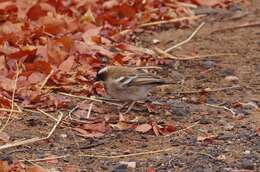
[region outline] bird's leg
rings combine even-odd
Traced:
[[[125,114],[129,112],[133,107],[136,102],[137,101],[132,101],[128,108],[123,114]]]

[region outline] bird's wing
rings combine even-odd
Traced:
[[[153,75],[145,72],[140,71],[142,72],[133,73],[135,74],[130,74],[126,76],[122,76],[116,79],[117,82],[123,87],[135,86],[148,85],[154,85],[164,83],[164,80],[159,77]]]

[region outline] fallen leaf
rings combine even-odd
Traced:
[[[199,136],[197,137],[197,141],[201,141],[201,142],[205,141],[212,142],[213,140],[214,139],[218,136],[216,135],[209,135],[205,136]]]
[[[145,133],[149,131],[153,128],[150,124],[142,124],[140,125],[139,125],[134,129],[138,132]]]
[[[49,171],[40,166],[33,166],[29,167],[26,171],[27,172],[47,172]]]
[[[153,167],[148,167],[146,170],[146,172],[156,172],[156,169]]]
[[[120,121],[116,124],[110,124],[111,127],[115,129],[121,130],[125,130],[129,129],[133,127],[133,125],[129,124],[128,123],[123,121]]]
[[[257,135],[260,136],[260,126],[256,131]]]
[[[10,136],[5,132],[0,132],[0,141],[4,141],[2,142],[6,143],[10,140]]]
[[[71,56],[69,57],[59,65],[59,70],[63,71],[64,72],[70,72],[71,71],[73,66],[75,63],[75,57],[73,56]]]

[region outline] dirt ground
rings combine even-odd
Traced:
[[[256,131],[260,126],[260,41],[260,34],[259,25],[255,27],[245,27],[237,29],[212,32],[221,28],[232,27],[250,22],[259,22],[260,14],[260,0],[254,0],[251,6],[238,8],[242,8],[241,12],[247,14],[234,20],[234,13],[240,10],[236,9],[228,13],[217,12],[203,19],[207,23],[190,42],[173,51],[173,55],[189,55],[196,51],[201,55],[207,54],[232,53],[237,53],[237,55],[216,56],[182,61],[170,60],[168,64],[163,66],[168,73],[175,71],[185,78],[185,83],[161,89],[150,97],[150,101],[157,102],[158,109],[154,112],[149,112],[145,109],[143,104],[138,104],[136,109],[130,112],[127,116],[137,116],[145,121],[153,119],[157,121],[164,121],[168,119],[173,119],[176,129],[181,131],[175,133],[170,136],[156,136],[152,133],[141,134],[132,130],[114,131],[102,137],[86,139],[76,135],[74,131],[65,122],[57,128],[51,138],[31,144],[3,150],[1,157],[7,158],[11,157],[21,160],[31,160],[31,162],[47,168],[51,171],[72,171],[78,168],[82,171],[113,171],[117,172],[130,171],[145,171],[150,172],[155,171],[162,172],[166,171],[199,172],[233,171],[237,170],[260,171],[260,137]],[[15,140],[40,136],[46,136],[53,124],[49,118],[29,113],[17,118],[9,127],[8,133]],[[135,39],[136,43],[148,48],[152,48],[151,42],[156,39],[160,40],[158,47],[165,48],[186,39],[196,27],[176,30],[168,25],[155,32],[147,30],[143,32]],[[242,87],[206,93],[184,93],[188,91],[209,88],[214,89],[230,87],[238,85]],[[50,157],[52,155],[63,156],[51,161],[40,161],[41,158]],[[118,115],[114,110],[106,114],[99,113],[94,115]],[[171,107],[166,110],[159,107],[159,103]],[[130,161],[136,166],[132,169]],[[172,92],[181,92],[181,94],[172,94]],[[219,105],[214,107],[205,104]],[[180,129],[189,127],[186,131]],[[95,155],[106,155],[100,157]]]

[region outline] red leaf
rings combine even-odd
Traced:
[[[5,143],[9,141],[10,137],[6,132],[0,132],[0,141],[3,141]]]
[[[71,56],[68,58],[60,64],[59,69],[60,70],[66,72],[72,71],[71,70],[75,62],[74,58],[75,60],[75,57],[73,56]]]
[[[100,137],[104,136],[104,133],[98,132],[90,132],[80,128],[73,128],[73,130],[77,131],[79,136],[90,138],[96,137]]]
[[[99,122],[101,123],[87,124],[83,124],[81,128],[86,130],[93,131],[101,132],[103,133],[107,131],[108,129],[105,122]]]
[[[47,12],[43,10],[41,6],[39,5],[41,4],[36,3],[38,4],[36,4],[30,8],[28,12],[27,13],[27,17],[32,20],[38,20],[39,18],[47,15]]]
[[[146,172],[156,172],[156,169],[152,167],[148,167],[146,170]]]
[[[29,50],[21,50],[19,51],[8,55],[9,58],[16,59],[21,59],[23,57],[28,57],[26,58],[30,57],[34,57],[35,55],[37,50],[35,49],[31,51]]]
[[[37,61],[36,61],[32,63],[25,64],[26,70],[28,71],[32,71],[37,72],[35,71],[41,72],[47,74],[49,74],[51,72],[52,68],[50,64],[44,61],[39,61],[41,60]]]
[[[257,135],[260,136],[260,126],[256,131]]]
[[[32,73],[28,78],[28,81],[32,84],[34,84],[42,82],[44,80],[45,76],[44,74],[37,72]]]
[[[49,172],[47,170],[42,167],[38,166],[31,166],[33,167],[29,167],[26,171],[27,172]]]
[[[152,128],[153,127],[149,124],[143,124],[139,125],[134,129],[138,132],[140,132],[145,133],[151,130]]]
[[[68,53],[70,51],[72,46],[73,42],[72,38],[68,36],[64,36],[60,38],[55,41],[62,43],[64,47],[64,48]]]
[[[10,108],[11,106],[11,104],[9,100],[4,98],[5,97],[0,97],[0,107]]]

